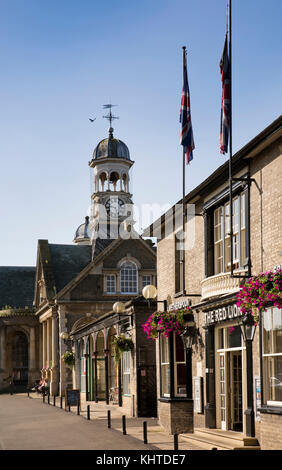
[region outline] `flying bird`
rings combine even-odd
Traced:
[[[96,119],[96,118],[93,119],[89,118],[89,121],[93,123]]]

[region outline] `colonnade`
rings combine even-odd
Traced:
[[[41,337],[42,359],[42,376],[47,379],[50,383],[50,391],[51,395],[58,395],[59,371],[59,346],[58,323],[58,317],[56,313],[53,313],[52,315],[41,322]]]

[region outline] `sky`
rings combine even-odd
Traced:
[[[0,124],[1,183],[0,188],[0,266],[31,266],[36,264],[37,239],[48,239],[50,243],[72,243],[75,231],[87,215],[91,197],[91,176],[88,163],[98,142],[107,136],[109,124],[104,118],[103,104],[111,102],[118,105],[114,110],[119,119],[114,122],[114,136],[127,143],[133,161],[131,192],[135,204],[156,204],[164,208],[177,202],[182,197],[182,148],[179,143],[180,129],[179,118],[182,84],[182,46],[186,45],[193,129],[195,142],[194,159],[186,169],[186,193],[193,189],[229,157],[219,154],[219,135],[221,92],[219,62],[223,47],[226,25],[226,0],[107,0],[47,0],[0,0],[0,99],[1,103]],[[281,114],[282,92],[282,65],[281,38],[282,0],[232,0],[233,152],[237,151]],[[92,125],[88,117],[97,117]]]

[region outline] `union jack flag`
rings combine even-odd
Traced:
[[[195,148],[194,144],[192,124],[191,119],[191,115],[190,102],[188,81],[187,72],[187,68],[186,53],[184,53],[183,64],[183,84],[181,105],[180,112],[180,121],[182,124],[180,140],[180,144],[184,146],[184,150],[186,157],[186,163],[188,164],[193,158],[193,149]]]
[[[225,40],[224,47],[222,55],[220,62],[220,69],[222,85],[221,115],[220,134],[220,152],[223,154],[227,153],[230,128],[230,83],[231,79],[230,74],[230,65],[228,53],[227,34]]]

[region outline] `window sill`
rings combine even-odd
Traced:
[[[178,292],[174,294],[174,298],[178,298],[181,297],[186,296],[186,291],[182,291]]]
[[[258,411],[262,414],[273,414],[282,415],[282,407],[280,406],[266,406],[266,405],[258,409]]]
[[[162,397],[158,399],[158,401],[163,402],[168,402],[166,403],[175,402],[189,402],[193,401],[193,399],[184,397],[176,397],[172,398],[166,397]]]

